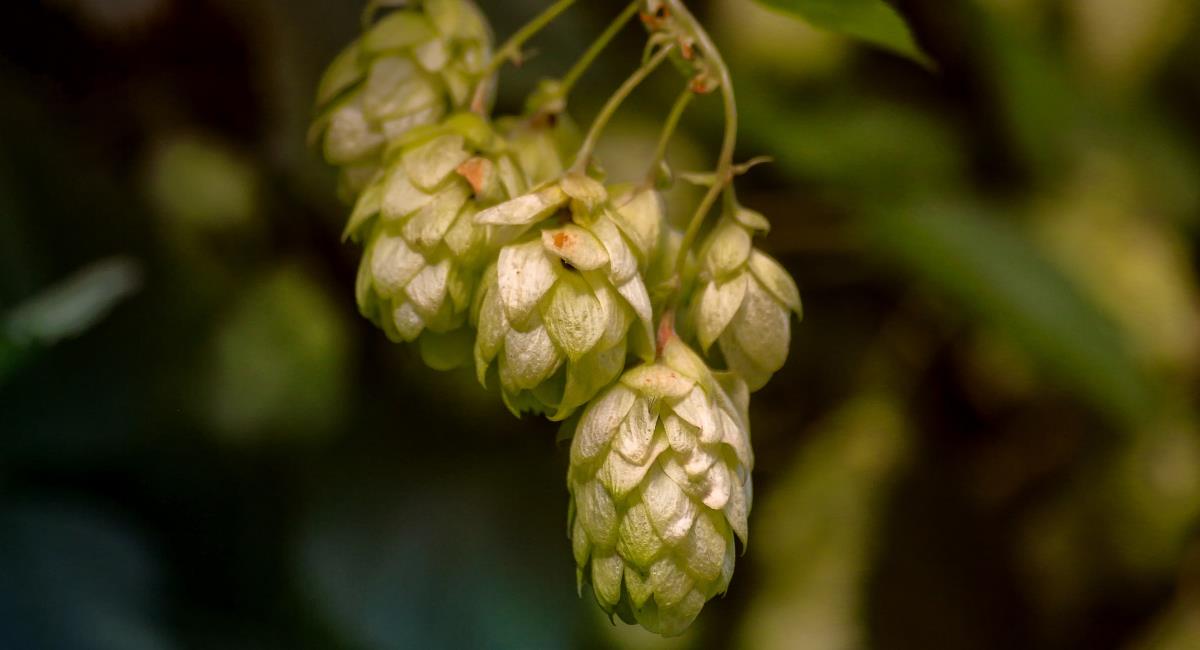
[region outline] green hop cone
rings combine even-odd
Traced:
[[[493,371],[498,377],[504,401],[514,413],[537,412],[561,421],[618,377],[630,352],[648,360],[654,351],[651,302],[641,274],[649,252],[641,243],[657,235],[661,204],[645,201],[615,206],[601,183],[581,174],[569,173],[556,182],[479,213],[475,221],[489,226],[510,243],[503,245],[478,294],[473,320],[478,330],[475,351],[477,373],[482,384]]]
[[[514,158],[483,118],[471,113],[459,113],[436,125],[414,130],[394,146],[385,169],[361,194],[346,230],[348,236],[365,241],[365,249],[359,269],[356,292],[360,310],[396,341],[419,341],[422,354],[428,364],[440,370],[460,366],[471,359],[472,335],[466,324],[475,291],[490,253],[486,228],[476,225],[474,217],[480,208],[498,203],[526,191],[525,181]]]
[[[756,231],[765,232],[769,226],[762,214],[740,207],[732,216],[723,217],[701,247],[699,257],[700,268],[689,311],[690,326],[705,353],[716,342],[728,368],[737,373],[746,381],[751,391],[759,390],[785,364],[789,349],[791,312],[802,315],[800,295],[793,279],[777,261],[753,247],[752,236]]]
[[[719,378],[677,336],[670,336],[658,361],[634,368],[588,405],[579,423],[572,443],[567,483],[570,491],[569,527],[580,583],[589,582],[602,608],[663,635],[681,634],[694,620],[707,600],[726,590],[734,571],[735,535],[745,544],[748,538],[747,521],[752,499],[751,471],[753,463],[747,412],[748,390],[732,373]]]
[[[370,27],[332,62],[319,85],[316,103],[317,116],[310,131],[310,140],[322,143],[324,157],[331,164],[341,167],[340,187],[347,200],[362,191],[380,169],[384,149],[413,128],[433,124],[452,111],[468,106],[490,57],[493,38],[485,18],[471,0],[423,0],[391,12]],[[489,79],[483,88],[490,90],[494,83]]]

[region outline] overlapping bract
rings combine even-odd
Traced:
[[[384,149],[413,128],[434,123],[471,102],[490,55],[493,40],[486,20],[471,0],[422,0],[385,15],[331,63],[318,89],[316,107],[318,114],[310,133],[310,139],[320,141],[326,161],[341,168],[340,187],[347,200],[362,191],[380,169]],[[486,95],[493,82],[485,79],[483,89]]]
[[[516,240],[501,247],[479,293],[475,319],[478,332],[474,351],[480,381],[485,383],[494,362],[504,400],[515,413],[534,411],[562,420],[619,376],[630,352],[649,360],[654,352],[651,302],[640,272],[659,236],[663,211],[655,196],[614,205],[603,185],[583,174],[569,173],[558,181],[477,214],[476,221]]]
[[[762,387],[786,362],[789,348],[791,314],[802,315],[799,291],[791,277],[773,258],[753,247],[752,236],[757,231],[765,231],[769,225],[763,215],[741,207],[732,215],[723,217],[701,247],[698,284],[689,309],[690,324],[702,348],[707,352],[715,341],[728,368],[741,376],[753,392]]]
[[[735,534],[744,544],[748,537],[747,520],[752,498],[750,473],[753,463],[747,412],[748,391],[735,376],[726,377],[725,386],[710,372],[702,360],[676,337],[670,338],[657,362],[634,368],[590,404],[580,420],[571,448],[568,486],[571,493],[570,534],[581,583],[589,582],[600,606],[630,622],[636,621],[651,631],[667,635],[679,634],[694,620],[707,600],[726,590],[734,570]]]
[[[347,227],[347,236],[364,239],[365,251],[360,263],[356,291],[359,309],[396,341],[420,341],[423,358],[433,367],[443,369],[459,366],[470,359],[472,334],[466,326],[471,303],[491,250],[486,229],[474,222],[479,209],[505,200],[526,190],[525,179],[515,160],[484,120],[472,113],[455,114],[440,125],[411,131],[399,144],[385,170],[362,193]]]

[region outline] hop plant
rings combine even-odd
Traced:
[[[465,326],[473,297],[489,252],[488,233],[474,222],[480,207],[492,205],[525,191],[525,179],[513,156],[483,118],[471,113],[460,113],[438,125],[414,130],[397,143],[384,172],[360,196],[346,230],[347,236],[365,241],[365,250],[359,267],[356,294],[361,313],[381,327],[394,341],[419,342],[423,358],[433,368],[446,369],[460,366],[471,358],[472,336]]]
[[[748,398],[784,364],[790,341],[791,312],[801,312],[798,287],[778,263],[753,247],[753,237],[770,229],[766,217],[740,206],[732,189],[733,178],[754,165],[733,165],[736,119],[728,72],[712,41],[680,0],[642,0],[627,7],[561,79],[543,80],[527,98],[524,116],[492,119],[489,108],[499,66],[520,58],[523,43],[575,1],[558,0],[492,53],[490,28],[470,0],[372,0],[371,7],[394,6],[334,61],[321,83],[311,135],[338,171],[341,192],[355,203],[344,234],[364,245],[355,288],[360,311],[394,340],[417,344],[428,366],[445,370],[473,361],[479,382],[496,387],[512,413],[542,413],[574,432],[568,474],[570,534],[581,592],[586,582],[603,610],[666,636],[681,633],[693,622],[707,601],[730,586],[738,543],[746,545],[752,497]],[[605,126],[622,102],[668,57],[688,80],[669,116],[643,182],[606,186],[593,152]],[[667,145],[691,98],[720,90],[726,105],[726,131],[716,171],[682,176],[709,186],[686,227],[672,227],[661,190],[675,177],[666,161]],[[584,137],[579,138],[567,110],[570,91],[591,62],[637,12],[650,34],[643,64],[607,100]],[[722,193],[723,215],[697,248],[693,245]],[[723,371],[713,371],[695,349],[708,353]]]
[[[621,374],[629,351],[649,360],[654,352],[651,302],[640,271],[649,251],[642,246],[656,238],[662,214],[658,203],[628,201],[618,208],[609,200],[608,192],[598,181],[577,173],[568,173],[558,182],[478,213],[475,222],[514,232],[528,230],[500,249],[496,262],[485,279],[475,320],[478,331],[475,348],[477,373],[484,384],[494,363],[505,402],[515,414],[530,411],[546,414],[557,420],[563,420]]]
[[[750,473],[753,463],[746,405],[748,392],[736,376],[727,377],[728,392],[695,353],[673,336],[656,362],[634,368],[588,406],[580,420],[572,445],[568,472],[570,532],[580,583],[588,582],[603,609],[664,635],[678,634],[691,624],[707,600],[725,591],[734,572],[735,533],[744,545],[748,539],[747,520],[752,498]]]
[[[728,368],[746,380],[751,391],[757,391],[784,365],[789,351],[791,313],[802,316],[802,308],[798,289],[789,274],[773,258],[753,247],[752,234],[766,232],[770,225],[761,214],[745,208],[739,208],[732,214],[721,219],[700,249],[701,268],[698,277],[699,286],[693,297],[690,313],[692,326],[703,350],[707,351],[716,342]]]
[[[486,20],[471,0],[423,0],[393,11],[366,30],[362,37],[345,49],[329,66],[318,88],[316,104],[317,116],[310,130],[310,140],[321,142],[326,161],[341,168],[340,186],[347,200],[362,191],[380,169],[384,149],[414,128],[435,123],[455,109],[465,107],[474,100],[473,94],[490,56],[492,36]],[[493,85],[488,80],[483,86],[485,91]]]

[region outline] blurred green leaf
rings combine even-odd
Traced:
[[[270,437],[305,438],[329,434],[345,413],[349,391],[351,341],[348,327],[338,308],[319,284],[297,267],[283,267],[251,283],[227,318],[220,324],[212,350],[208,415],[217,430],[231,440],[247,443]]]
[[[1123,424],[1132,426],[1144,422],[1151,408],[1152,389],[1126,348],[1126,343],[1115,325],[1015,229],[982,214],[978,208],[946,203],[919,203],[906,207],[875,208],[864,223],[874,244],[915,276],[920,277],[1012,336],[1047,368],[1097,408]]]
[[[259,182],[257,169],[231,147],[210,136],[188,136],[175,137],[161,145],[150,160],[147,182],[150,199],[161,216],[175,223],[203,231],[217,231],[234,228],[249,222],[255,214]]]
[[[885,48],[908,57],[924,65],[929,65],[929,61],[916,44],[909,28],[900,15],[890,6],[881,0],[759,0],[762,4],[796,15],[817,27],[845,34]]]
[[[888,493],[910,456],[909,432],[895,396],[873,389],[849,400],[815,428],[758,510],[758,563],[761,573],[752,604],[741,626],[741,647],[794,650],[868,647],[868,631],[864,611]]]

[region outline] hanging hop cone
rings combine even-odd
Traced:
[[[470,0],[424,0],[391,12],[372,26],[333,61],[320,83],[316,103],[317,116],[310,130],[310,141],[321,142],[326,161],[342,168],[339,182],[342,194],[348,200],[358,194],[379,171],[383,149],[413,128],[434,123],[452,111],[468,106],[490,57],[492,38],[486,19]],[[484,90],[490,92],[492,80],[484,81]]]
[[[500,238],[510,240],[499,251],[495,264],[487,271],[473,314],[478,333],[474,350],[479,381],[487,385],[489,375],[497,375],[505,403],[516,415],[527,411],[548,414],[552,419],[563,420],[618,377],[630,352],[648,360],[654,352],[651,304],[641,273],[664,218],[662,204],[651,196],[614,205],[602,184],[581,174],[569,173],[558,182],[479,213],[475,221],[493,227]]]
[[[601,607],[661,635],[677,635],[686,629],[710,598],[725,591],[734,572],[735,533],[744,545],[748,539],[747,520],[752,498],[750,473],[753,463],[747,414],[748,390],[730,373],[724,388],[699,357],[672,334],[657,362],[636,367],[586,407],[572,442],[568,478],[570,535],[580,583],[589,582]]]
[[[701,247],[699,257],[701,268],[689,311],[691,328],[705,353],[716,342],[728,369],[738,373],[747,383],[752,392],[759,389],[785,364],[789,349],[791,312],[802,316],[800,295],[793,279],[777,261],[753,247],[752,236],[755,232],[765,232],[770,226],[762,214],[740,207],[733,215],[723,217]]]
[[[475,290],[490,252],[486,230],[474,222],[479,209],[525,193],[527,186],[514,158],[484,119],[472,113],[459,113],[437,125],[414,130],[397,143],[382,174],[364,190],[347,225],[346,235],[365,242],[365,250],[359,268],[356,291],[360,311],[396,341],[418,341],[427,364],[442,369],[459,366],[471,359],[472,333],[465,326]]]

